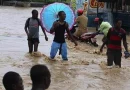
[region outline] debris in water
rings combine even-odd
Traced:
[[[42,56],[41,52],[32,52],[32,56],[38,57],[42,57],[43,55]]]
[[[98,64],[93,60],[90,62],[93,64]]]
[[[72,64],[77,65],[89,65],[89,62],[87,61],[73,61]]]

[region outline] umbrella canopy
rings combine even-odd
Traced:
[[[69,24],[69,29],[71,29],[74,23],[75,17],[73,10],[67,5],[62,3],[52,3],[54,4],[50,4],[45,7],[43,7],[43,10],[41,12],[40,18],[42,22],[43,27],[48,31],[46,32],[50,32],[50,30],[52,26],[54,21],[58,20],[58,16],[57,16],[59,11],[64,11],[66,13],[66,17],[65,21]]]

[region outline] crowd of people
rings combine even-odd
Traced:
[[[52,43],[50,54],[50,60],[54,60],[55,56],[59,49],[59,56],[61,53],[63,61],[67,61],[68,60],[67,53],[67,45],[65,41],[65,33],[67,32],[68,35],[72,42],[74,42],[75,46],[77,46],[78,45],[76,40],[86,36],[87,31],[88,33],[87,28],[88,18],[85,16],[84,15],[82,10],[78,10],[78,16],[75,22],[78,26],[78,29],[75,30],[70,32],[68,23],[65,21],[66,15],[67,14],[63,11],[59,11],[58,15],[59,19],[53,23],[50,33],[53,34],[54,32],[54,39]],[[104,35],[104,36],[102,40],[103,43],[100,49],[100,52],[104,51],[103,50],[103,48],[106,44],[107,50],[107,64],[108,68],[113,68],[113,61],[115,65],[114,66],[117,67],[121,68],[121,62],[122,52],[121,43],[123,40],[123,44],[126,51],[126,57],[128,57],[130,56],[128,50],[127,43],[126,34],[125,30],[121,28],[122,24],[122,20],[118,19],[117,18],[113,27],[111,26],[109,22],[105,22],[102,18],[97,19],[99,26],[99,31],[96,32],[91,35],[98,35],[101,31]],[[38,12],[37,10],[33,10],[32,13],[32,17],[28,18],[25,24],[25,31],[27,35],[28,39],[27,37],[29,50],[30,55],[32,52],[37,53],[38,49],[39,39],[39,27],[40,25],[45,36],[45,40],[48,41],[48,38],[44,29],[42,26],[40,19],[38,19]],[[51,75],[49,69],[44,65],[36,65],[32,67],[30,71],[30,75],[32,82],[32,89],[30,90],[44,90],[48,88],[51,82]],[[3,78],[3,84],[6,90],[24,90],[22,77],[17,73],[12,71],[10,71],[5,74]],[[90,39],[91,43],[92,42],[91,40],[92,36]],[[88,39],[87,37],[86,41]],[[34,51],[33,49],[34,47]]]
[[[54,32],[54,38],[53,42],[51,46],[50,57],[51,60],[54,60],[55,56],[59,49],[59,56],[61,53],[63,61],[67,61],[68,60],[67,53],[67,46],[65,40],[65,33],[66,31],[68,35],[72,42],[74,42],[75,46],[77,46],[78,45],[76,40],[81,40],[81,38],[87,36],[88,30],[87,26],[88,20],[88,19],[83,13],[83,9],[82,11],[81,9],[77,11],[78,16],[76,20],[75,19],[75,24],[79,25],[78,26],[78,27],[74,32],[73,30],[71,31],[69,30],[69,26],[67,22],[65,21],[66,17],[66,13],[63,11],[59,11],[58,15],[59,19],[53,23],[51,30],[50,28],[50,33],[53,34]],[[99,26],[99,30],[90,35],[95,37],[95,36],[102,32],[104,35],[104,36],[102,40],[103,43],[100,49],[100,52],[102,52],[105,45],[107,46],[107,58],[108,66],[112,67],[113,63],[114,60],[115,64],[115,65],[121,67],[121,58],[122,54],[121,41],[123,41],[123,44],[127,53],[127,56],[129,56],[128,53],[128,49],[127,45],[126,34],[125,30],[121,28],[122,24],[122,22],[120,19],[116,19],[115,23],[113,27],[112,26],[109,22],[105,22],[102,18],[99,18],[98,17],[97,22]],[[25,29],[28,39],[29,53],[32,53],[33,51],[33,45],[34,47],[34,53],[38,51],[39,37],[39,27],[40,25],[42,29],[45,36],[45,40],[48,41],[48,38],[43,27],[42,26],[40,19],[38,19],[38,12],[37,10],[33,10],[32,13],[32,17],[28,18],[25,25]],[[92,37],[84,39],[86,41],[90,40],[94,45],[96,45],[96,43],[92,42],[92,39],[90,39],[94,37]]]

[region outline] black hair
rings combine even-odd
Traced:
[[[61,16],[63,12],[64,14],[64,11],[59,11],[58,14],[58,16]]]
[[[102,22],[103,22],[103,18],[99,18],[99,21]]]
[[[121,19],[117,18],[116,17],[115,24],[119,21],[123,21]]]
[[[32,14],[36,13],[35,12],[39,13],[38,12],[35,8],[33,11],[32,9]]]
[[[50,79],[51,75],[48,68],[44,65],[39,65],[41,64],[37,65],[36,65],[31,68],[30,72],[30,76],[33,84],[39,84],[45,81],[43,81],[44,79],[43,78],[49,77]]]
[[[13,89],[12,85],[16,85],[19,81],[19,79],[20,75],[18,73],[11,71],[9,72],[8,72],[4,75],[3,80],[3,84],[6,90],[12,90]]]

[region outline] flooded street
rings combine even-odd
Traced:
[[[15,71],[19,73],[22,77],[24,81],[24,84],[25,90],[31,90],[31,82],[29,73],[32,66],[36,64],[43,64],[47,65],[47,66],[51,72],[52,80],[51,84],[48,90],[130,90],[130,58],[126,59],[123,56],[122,61],[122,68],[120,69],[117,68],[109,69],[106,68],[106,58],[105,51],[107,50],[104,50],[103,54],[98,54],[94,53],[100,48],[96,48],[88,44],[78,42],[79,46],[75,47],[73,43],[67,40],[68,46],[68,55],[69,61],[67,62],[63,62],[60,56],[57,55],[56,60],[58,61],[54,62],[50,61],[46,58],[46,56],[39,57],[35,57],[31,56],[26,52],[28,52],[27,39],[24,29],[24,25],[27,18],[31,16],[31,12],[33,8],[22,8],[10,7],[0,6],[0,90],[5,90],[2,83],[2,78],[5,73],[9,71]],[[42,32],[40,28],[40,38],[39,51],[44,54],[48,56],[50,51],[51,44],[53,40],[53,36],[49,34],[48,35],[49,40],[47,43],[45,40]],[[102,36],[97,36],[98,40],[98,44],[101,45],[101,40]],[[36,9],[40,12],[43,8],[34,8]],[[128,37],[128,41],[130,44],[130,37]]]

